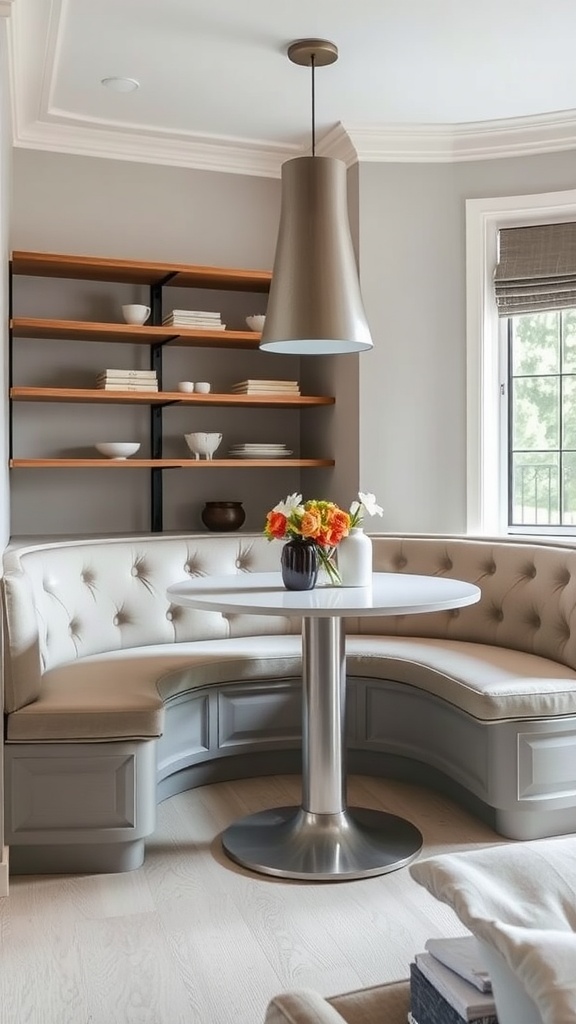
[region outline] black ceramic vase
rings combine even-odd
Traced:
[[[316,544],[311,540],[294,538],[285,543],[281,553],[281,566],[282,578],[285,588],[289,590],[299,591],[310,590],[314,588],[317,580],[318,572],[318,558]]]
[[[201,513],[201,517],[204,524],[210,531],[217,532],[233,531],[240,528],[243,524],[246,518],[246,514],[241,502],[237,501],[215,501],[206,503]]]

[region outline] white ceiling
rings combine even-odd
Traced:
[[[291,64],[286,55],[288,42],[301,37],[324,37],[337,43],[341,55],[336,65],[316,71],[316,115],[318,150],[347,159],[442,160],[479,158],[576,148],[576,2],[570,0],[304,0],[33,0],[0,0],[0,13],[8,13],[15,145],[33,148],[275,176],[285,158],[310,151],[310,70]],[[138,80],[141,88],[131,93],[114,93],[99,84],[106,76],[127,76]]]

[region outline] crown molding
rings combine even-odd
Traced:
[[[358,162],[439,163],[485,160],[576,150],[576,109],[542,117],[532,117],[454,125],[397,125],[377,128],[338,124],[323,137],[317,148],[319,155],[342,159],[348,168]],[[22,125],[21,118],[15,118],[14,146],[79,155],[276,178],[280,177],[282,162],[304,154],[301,147],[272,146],[264,141],[166,132],[154,129],[146,133],[128,126],[110,127],[86,119],[72,124],[64,112],[51,110],[44,119]]]
[[[317,147],[318,154],[324,156],[342,160],[348,168],[361,160],[357,148],[353,143],[350,134],[341,122],[336,125],[319,140]]]
[[[326,147],[326,154],[341,158],[349,165],[356,160],[362,162],[456,162],[495,159],[576,150],[576,110],[567,110],[547,115],[449,125],[445,124],[402,124],[377,127],[338,125],[322,140]]]
[[[280,177],[282,162],[299,155],[301,149],[271,148],[268,144],[221,137],[206,137],[174,133],[126,131],[109,129],[97,125],[90,127],[85,123],[74,125],[39,121],[25,127],[15,126],[13,145],[17,147],[85,156],[197,169],[209,171],[275,178]]]
[[[41,19],[33,16],[39,12],[31,7],[16,5],[15,16],[9,21],[8,44],[12,109],[13,143],[15,147],[85,156],[268,177],[280,177],[282,163],[287,159],[301,154],[301,147],[269,143],[268,141],[164,130],[153,125],[143,130],[141,125],[73,115],[53,105],[53,71],[61,41],[63,0],[53,0],[41,8]]]

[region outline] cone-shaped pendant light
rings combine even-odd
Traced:
[[[260,348],[272,352],[303,355],[339,354],[363,351],[372,348],[372,341],[362,301],[348,217],[346,167],[341,160],[315,156],[314,89],[314,67],[333,63],[339,55],[336,46],[324,40],[306,39],[291,44],[287,54],[294,63],[310,66],[312,70],[312,156],[289,160],[282,166],[282,190],[280,223],[269,298]]]

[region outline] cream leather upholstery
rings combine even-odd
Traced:
[[[4,555],[3,597],[5,628],[6,752],[8,835],[12,845],[41,847],[44,825],[32,828],[23,808],[38,805],[38,775],[52,775],[55,811],[63,773],[94,772],[94,743],[99,745],[98,773],[109,755],[111,772],[118,772],[120,750],[130,759],[147,758],[137,777],[147,777],[155,758],[161,797],[207,778],[202,767],[220,764],[229,777],[234,759],[244,774],[274,769],[277,753],[298,755],[299,735],[300,624],[298,620],[197,611],[170,604],[165,589],[188,575],[233,574],[278,569],[280,545],[250,534],[151,535],[12,546]],[[424,766],[426,781],[450,779],[456,796],[472,794],[474,810],[485,811],[499,832],[519,839],[576,830],[576,551],[568,545],[455,537],[374,536],[374,568],[380,571],[454,576],[480,585],[482,596],[479,604],[443,613],[347,620],[350,765],[364,772],[403,770],[407,763]],[[47,829],[53,843],[71,841],[62,825]],[[132,827],[130,814],[120,814],[123,842]],[[98,827],[87,829],[83,842],[103,841]]]
[[[171,604],[166,597],[167,586],[187,577],[272,570],[278,567],[279,548],[260,537],[172,537],[164,535],[129,539],[122,538],[32,546],[4,553],[4,594],[10,659],[5,688],[5,707],[9,713],[39,697],[43,672],[94,654],[157,644],[173,644],[187,641],[222,639],[249,634],[299,631],[299,624],[273,617],[224,616],[218,613],[196,611]]]
[[[398,617],[384,620],[363,619],[355,632],[373,632],[461,640],[504,647],[551,659],[576,670],[576,550],[559,544],[436,536],[438,537],[390,538],[375,544],[374,568],[378,571],[414,573],[453,577],[475,583],[482,591],[480,603],[469,607],[430,615]]]
[[[9,741],[66,741],[73,740],[142,739],[158,737],[164,732],[166,701],[201,687],[229,683],[300,676],[300,636],[277,637],[262,635],[255,650],[253,637],[232,638],[226,641],[200,641],[171,644],[169,650],[158,644],[92,656],[51,669],[44,676],[39,698],[8,716],[7,737]]]
[[[364,989],[326,999],[312,990],[302,990],[287,992],[277,996],[271,1001],[267,1009],[265,1024],[345,1024],[406,1024],[410,1004],[409,981],[403,981]]]

